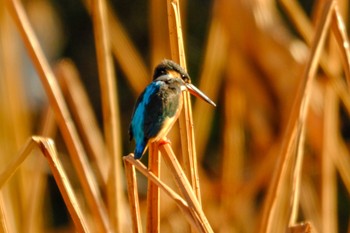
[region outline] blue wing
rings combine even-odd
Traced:
[[[148,105],[152,104],[155,97],[159,91],[160,83],[154,82],[148,85],[142,94],[141,94],[136,103],[132,117],[131,123],[129,129],[130,140],[134,139],[136,145],[134,155],[136,159],[140,158],[144,153],[149,139],[149,135],[145,133],[144,127],[145,119],[149,113],[146,109]]]

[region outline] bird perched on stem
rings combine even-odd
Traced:
[[[149,144],[153,142],[159,142],[170,130],[179,116],[183,105],[182,91],[188,90],[189,92],[197,97],[201,98],[210,104],[216,106],[214,102],[193,85],[190,82],[190,78],[186,71],[181,66],[170,60],[164,60],[154,69],[153,80],[144,90],[137,100],[132,117],[129,129],[130,140],[134,139],[136,144],[134,154],[134,159],[140,159],[145,152]]]

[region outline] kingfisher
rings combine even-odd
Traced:
[[[154,69],[153,80],[145,89],[138,98],[135,105],[129,129],[130,142],[133,138],[135,141],[134,159],[140,159],[147,149],[149,144],[153,142],[162,142],[163,139],[168,133],[178,118],[182,109],[183,103],[182,91],[188,90],[191,94],[204,100],[215,107],[217,105],[191,83],[190,75],[179,65],[173,61],[165,59]]]

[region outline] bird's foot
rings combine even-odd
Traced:
[[[171,144],[171,142],[168,138],[164,137],[158,141],[158,146],[162,146],[167,144]]]

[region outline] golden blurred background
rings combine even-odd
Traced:
[[[216,108],[192,97],[192,106],[203,210],[214,232],[350,232],[349,220],[350,162],[349,146],[350,132],[349,109],[349,65],[347,33],[349,3],[345,1],[239,0],[233,1],[181,0],[181,21],[188,72],[194,84],[216,102]],[[94,1],[50,0],[24,0],[22,4],[45,56],[59,84],[85,150],[101,195],[108,208],[106,181],[114,160],[106,153],[104,134],[106,129],[102,103],[103,89],[99,80],[99,60],[96,51],[96,32],[94,28]],[[20,2],[16,0],[0,0],[0,171],[6,169],[32,135],[49,137],[54,140],[58,154],[84,214],[94,230],[94,219],[70,154],[65,136],[55,122],[50,108],[53,104],[39,76],[34,55],[30,53],[19,28],[11,2]],[[171,59],[167,5],[166,0],[112,0],[107,2],[106,15],[115,76],[115,81],[119,153],[116,158],[122,166],[122,157],[132,152],[135,146],[128,138],[128,127],[136,98],[151,80],[153,69],[164,58]],[[2,232],[74,232],[74,225],[58,189],[50,167],[38,150],[34,150],[2,187],[0,195]],[[160,217],[160,232],[190,232],[189,225],[173,201],[161,192]],[[118,211],[122,211],[121,232],[131,232],[131,223],[124,172],[116,174],[122,183],[121,205]],[[138,173],[138,187],[142,219],[145,226],[147,178]],[[181,162],[181,150],[178,127],[170,132],[171,145]],[[162,163],[161,179],[177,190],[166,167]],[[310,222],[311,231],[297,231],[292,227],[302,222]],[[319,53],[316,48],[319,41],[324,44]],[[141,161],[147,165],[147,154]],[[324,41],[322,35],[323,30],[326,34]]]

